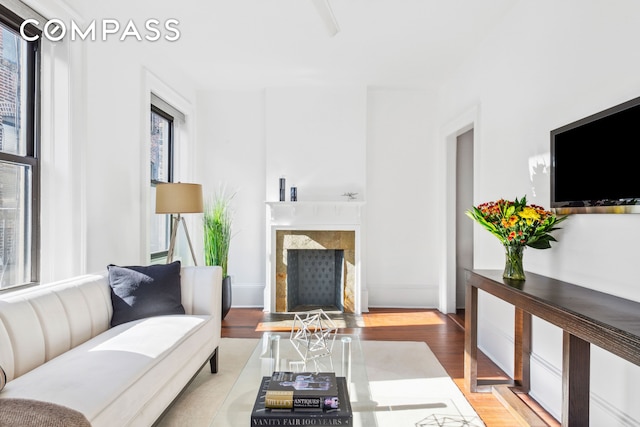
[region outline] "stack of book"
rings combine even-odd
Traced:
[[[274,372],[272,376],[263,377],[254,405],[251,417],[251,426],[293,426],[297,425],[324,426],[351,426],[353,422],[352,412],[345,377],[337,377],[331,372],[315,373],[311,372]]]

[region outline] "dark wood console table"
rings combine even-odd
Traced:
[[[640,303],[528,272],[524,282],[512,282],[502,278],[502,270],[473,270],[466,286],[465,335],[465,355],[464,364],[465,386],[471,392],[489,391],[494,382],[479,379],[477,369],[477,342],[478,288],[515,306],[514,355],[514,377],[511,383],[514,391],[528,393],[530,386],[531,316],[539,317],[563,329],[563,355],[562,378],[563,396],[561,421],[563,426],[589,426],[590,343],[594,344],[636,365],[640,365]]]

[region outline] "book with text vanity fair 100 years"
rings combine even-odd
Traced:
[[[339,405],[337,408],[318,411],[305,409],[283,409],[269,408],[265,407],[265,397],[272,377],[263,377],[254,405],[251,415],[251,426],[353,426],[353,417],[351,404],[349,399],[346,381],[344,377],[336,377]]]

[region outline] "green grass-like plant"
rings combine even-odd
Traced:
[[[205,264],[211,266],[221,266],[223,278],[227,277],[228,257],[230,244],[232,236],[231,232],[232,222],[230,203],[235,194],[227,196],[224,190],[220,190],[214,197],[212,201],[206,205],[204,215],[204,246]]]

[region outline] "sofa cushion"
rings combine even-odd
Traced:
[[[181,266],[180,261],[169,264],[162,264],[146,266],[130,266],[124,267],[113,265],[108,266],[109,283],[111,288],[111,294],[113,309],[113,314],[111,322],[112,327],[130,321],[159,315],[180,314],[186,314],[181,302],[180,274]]]

